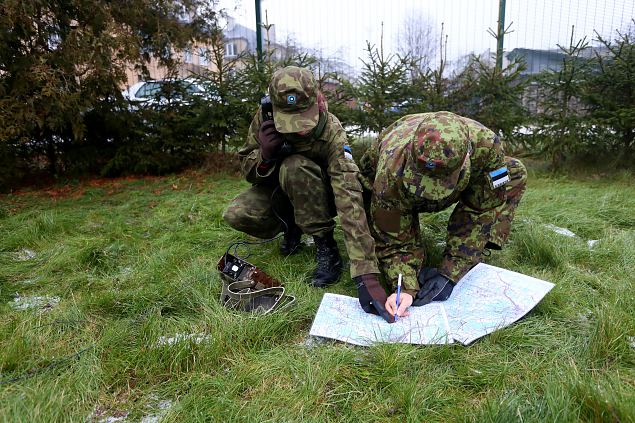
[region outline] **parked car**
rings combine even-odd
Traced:
[[[122,92],[123,96],[132,103],[136,105],[140,105],[149,106],[157,104],[167,104],[171,102],[187,103],[190,96],[198,96],[208,100],[213,100],[214,96],[210,95],[201,84],[194,80],[190,79],[173,80],[165,79],[163,80],[151,80],[138,82]]]

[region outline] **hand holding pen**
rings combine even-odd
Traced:
[[[397,291],[388,297],[385,308],[390,314],[394,316],[396,322],[398,319],[398,317],[405,317],[409,315],[407,308],[411,306],[413,301],[413,296],[405,292],[401,292],[402,279],[404,279],[400,273],[397,284]]]

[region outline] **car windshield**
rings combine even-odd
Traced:
[[[136,93],[135,96],[141,98],[152,97],[159,93],[161,89],[161,82],[155,82],[149,81],[142,85]]]
[[[178,84],[185,93],[192,94],[199,94],[204,91],[197,85],[189,81],[178,81],[174,82],[170,81],[148,81],[140,87],[135,96],[139,98],[145,98],[154,97],[163,92],[173,91],[174,85]]]
[[[181,83],[183,87],[184,87],[186,92],[193,94],[202,93],[203,91],[199,86],[193,83],[186,81],[182,81]]]

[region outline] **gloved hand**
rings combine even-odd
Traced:
[[[258,139],[260,142],[261,157],[265,160],[271,160],[276,158],[284,141],[283,135],[277,131],[273,120],[269,120],[262,123],[259,129],[258,135]]]
[[[364,274],[366,275],[357,276],[353,278],[357,286],[359,301],[362,308],[365,312],[378,315],[385,319],[389,323],[394,323],[394,316],[387,312],[385,305],[387,298],[386,292],[379,282],[376,274]]]
[[[433,301],[444,301],[449,298],[455,285],[453,281],[441,274],[436,269],[430,268],[423,268],[419,274],[418,279],[420,288],[413,302],[413,306],[421,306],[429,303]]]

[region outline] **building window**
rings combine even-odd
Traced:
[[[183,52],[183,57],[184,63],[188,64],[192,64],[193,62],[193,56],[192,51],[190,48],[186,48]]]
[[[234,57],[237,55],[236,50],[236,45],[233,43],[229,43],[225,45],[225,57]]]
[[[199,51],[199,65],[204,66],[209,66],[209,56],[208,58],[209,53],[207,48],[200,48]]]

